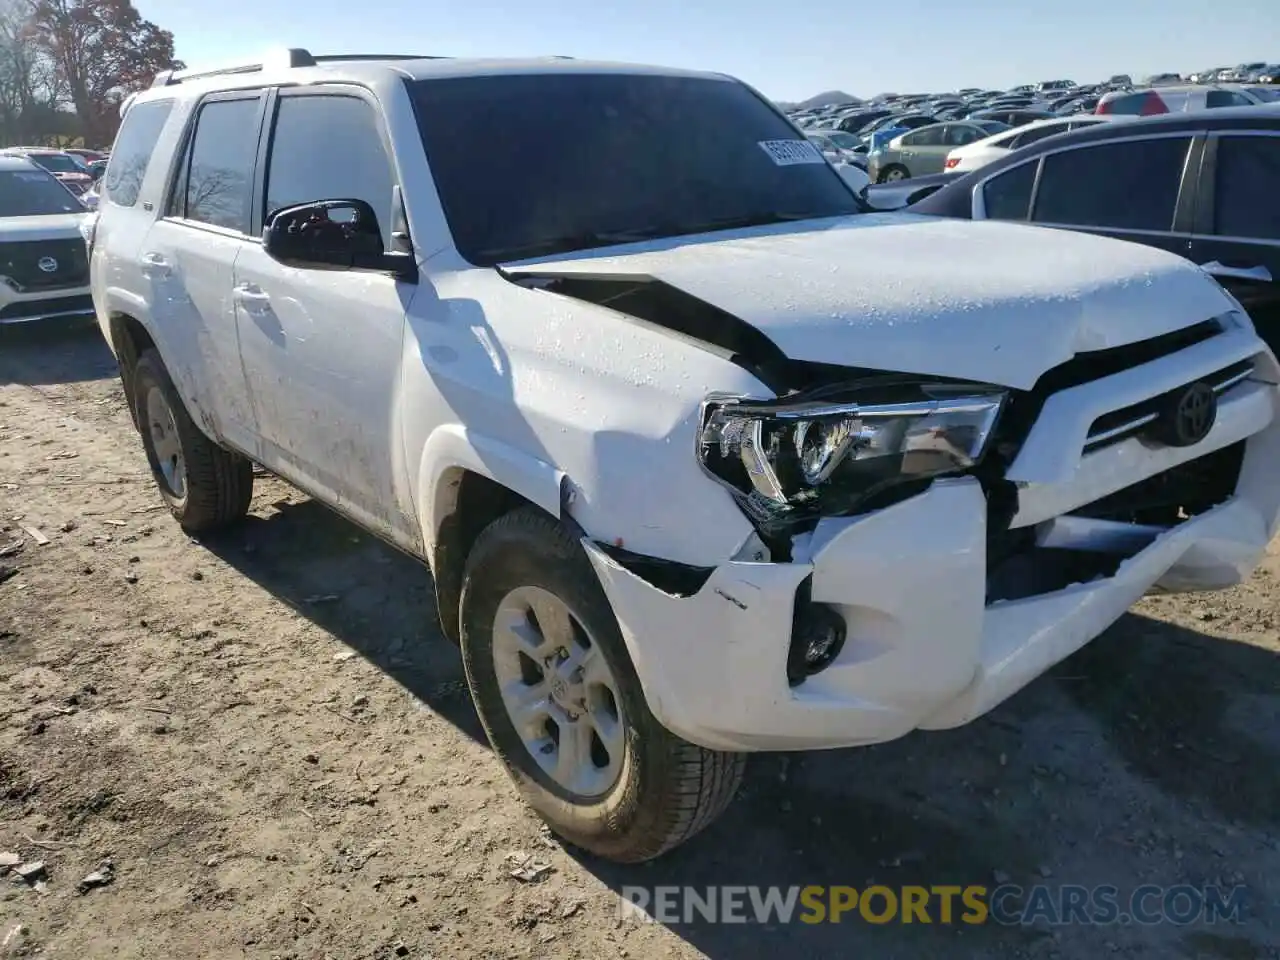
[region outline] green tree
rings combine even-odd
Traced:
[[[77,114],[86,146],[109,146],[119,124],[119,104],[128,93],[146,86],[158,71],[182,66],[174,57],[173,34],[142,18],[130,0],[26,0],[30,7],[34,40],[57,68],[69,102]]]

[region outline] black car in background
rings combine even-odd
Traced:
[[[1219,279],[1244,305],[1267,344],[1280,353],[1280,107],[1254,106],[1165,115],[1098,125],[1044,139],[950,182],[909,207],[912,214],[1014,221],[1084,231],[1155,246],[1186,257]]]

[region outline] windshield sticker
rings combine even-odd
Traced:
[[[768,140],[757,143],[778,167],[800,164],[826,164],[825,158],[815,145],[807,140]]]

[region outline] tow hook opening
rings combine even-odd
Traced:
[[[632,552],[615,544],[596,541],[596,546],[618,564],[653,587],[674,597],[687,598],[697,594],[710,578],[714,571],[714,567],[700,567]]]
[[[811,597],[811,578],[807,578],[796,591],[791,643],[787,660],[787,674],[789,685],[794,687],[830,666],[838,657],[845,643],[846,631],[844,619],[835,609],[825,604],[814,602]]]

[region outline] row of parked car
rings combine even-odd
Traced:
[[[91,207],[96,201],[95,186],[105,172],[109,156],[108,152],[82,148],[61,149],[45,147],[17,146],[0,149],[0,156],[15,157],[23,159],[46,171],[75,196],[88,200]]]

